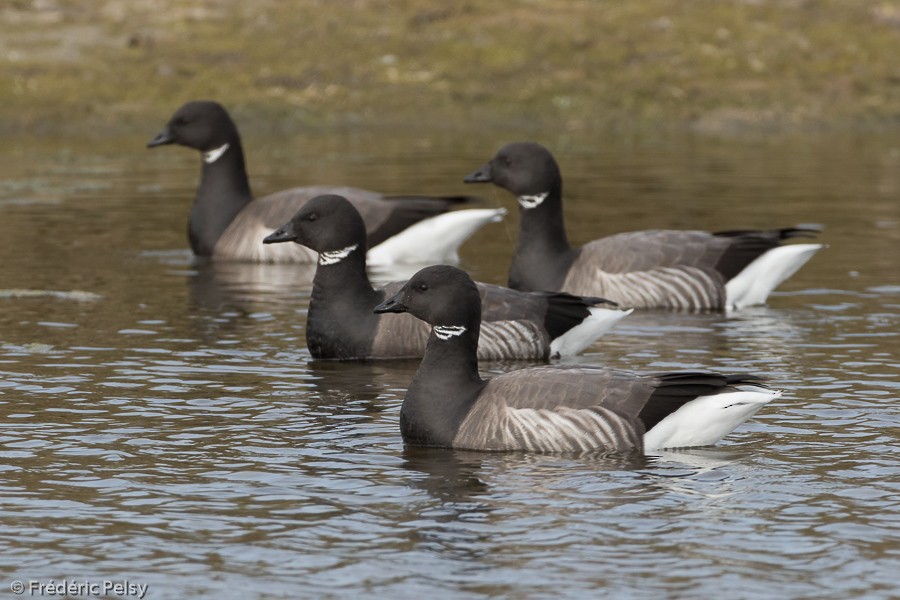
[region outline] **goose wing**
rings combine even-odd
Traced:
[[[417,222],[447,211],[455,204],[465,200],[458,197],[441,198],[407,197],[387,198],[375,192],[353,187],[308,186],[288,189],[259,198],[251,202],[237,215],[216,244],[215,255],[221,258],[262,262],[315,262],[315,253],[295,244],[282,244],[262,245],[262,239],[290,220],[303,205],[314,197],[324,194],[337,194],[346,197],[360,213],[366,224],[369,248],[373,247]]]
[[[547,359],[554,351],[554,341],[580,326],[588,320],[596,317],[596,307],[610,308],[615,305],[604,299],[578,296],[561,292],[522,292],[499,286],[479,283],[477,288],[481,294],[481,336],[478,343],[478,357],[482,359],[498,360],[509,359]],[[593,322],[580,344],[574,344],[578,351],[595,340],[609,325],[594,327]],[[617,320],[606,317],[604,323]],[[608,309],[606,313],[617,313]]]
[[[644,427],[637,416],[654,391],[654,380],[640,378],[621,372],[577,366],[526,369],[502,375],[489,380],[457,431],[453,445],[460,448],[477,448],[493,450],[523,450],[539,452],[579,452],[641,450]]]
[[[723,276],[727,282],[739,274],[746,267],[762,255],[779,246],[786,240],[797,238],[811,238],[817,236],[821,231],[819,227],[813,226],[796,226],[792,227],[769,230],[741,230],[723,231],[713,234],[719,239],[726,239],[730,242],[726,250],[716,263],[715,267]]]
[[[322,194],[336,194],[347,198],[360,213],[366,225],[369,238],[369,247],[373,247],[415,223],[450,210],[455,205],[469,201],[472,197],[462,196],[440,197],[412,196],[384,196],[379,193],[359,188],[342,186],[307,186],[283,190],[254,200],[238,215],[262,224],[273,231],[284,224],[309,200]]]
[[[499,450],[525,450],[543,452],[576,452],[642,450],[645,432],[667,421],[669,417],[699,398],[716,405],[712,411],[702,408],[689,414],[699,422],[684,419],[670,423],[655,444],[705,445],[716,442],[779,393],[770,391],[754,376],[696,372],[666,373],[643,377],[623,372],[574,366],[549,368],[537,368],[514,372],[489,380],[458,430],[454,439],[454,446]],[[729,404],[709,402],[713,398],[724,398]],[[730,409],[725,419],[722,414]]]
[[[610,273],[621,273],[650,270],[661,267],[688,266],[713,269],[720,258],[732,242],[730,239],[701,231],[655,230],[646,230],[619,234],[599,239],[582,246],[578,261],[601,265],[604,271]]]
[[[503,374],[487,380],[483,396],[497,399],[510,408],[521,409],[552,410],[562,408],[579,410],[602,406],[636,418],[658,384],[656,378],[637,375],[629,372],[581,365],[555,365],[548,367],[534,367]]]
[[[723,307],[725,300],[724,281],[715,269],[715,265],[731,242],[702,231],[649,230],[619,234],[594,241],[581,248],[563,283],[563,289],[576,294],[586,294],[607,297],[625,307],[655,307],[681,309],[707,309]]]
[[[582,247],[563,284],[563,288],[573,293],[598,295],[610,298],[625,307],[655,307],[681,309],[722,309],[727,303],[725,283],[759,257],[790,238],[815,235],[816,229],[801,227],[765,231],[750,230],[724,232],[713,234],[700,231],[678,231],[656,230],[626,233],[594,241]]]
[[[477,283],[482,303],[482,317],[484,321],[499,320],[528,320],[541,325],[553,339],[558,337],[580,324],[591,315],[590,307],[616,308],[616,303],[599,297],[587,296],[579,296],[564,292],[524,292],[505,287],[481,283]]]
[[[662,267],[694,267],[702,269],[714,269],[719,272],[728,280],[761,255],[787,240],[800,237],[813,237],[819,233],[819,228],[811,226],[797,226],[786,228],[767,230],[736,230],[713,233],[687,230],[649,230],[623,233],[592,241],[581,248],[578,260],[602,265],[605,272],[618,273],[649,270]]]
[[[450,196],[442,197],[420,196],[386,196],[374,201],[360,199],[356,202],[353,197],[347,196],[361,214],[366,223],[370,249],[417,223],[448,211],[456,205],[473,201],[477,198],[470,196]]]

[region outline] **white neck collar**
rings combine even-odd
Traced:
[[[318,259],[318,264],[323,266],[332,265],[339,263],[357,248],[359,244],[355,244],[345,248],[333,251],[321,252]]]
[[[203,155],[203,159],[205,163],[209,164],[213,163],[219,159],[229,148],[229,144],[225,142],[225,144],[219,147],[204,153]]]
[[[442,340],[447,340],[453,337],[459,336],[467,330],[467,328],[463,326],[434,326],[433,331],[438,338]]]
[[[519,204],[525,209],[532,209],[538,206],[549,196],[549,192],[544,192],[533,195],[523,195],[518,197]]]

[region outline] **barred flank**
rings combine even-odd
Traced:
[[[609,298],[626,307],[657,307],[684,310],[706,310],[723,308],[725,301],[724,288],[718,275],[696,267],[660,267],[649,270],[618,273],[608,273],[598,269],[586,269],[572,270],[564,283],[564,290],[577,294],[596,295]]]
[[[499,401],[480,402],[478,407],[469,414],[461,426],[454,440],[454,448],[477,448],[501,451],[519,450],[546,453],[582,453],[604,451],[642,450],[642,435],[628,419],[614,411],[600,406],[583,409],[574,409],[562,407],[551,409],[512,408]]]
[[[478,347],[478,358],[484,360],[533,359],[542,359],[546,357],[549,351],[549,341],[536,324],[529,321],[517,321],[507,320],[486,322],[482,324]]]

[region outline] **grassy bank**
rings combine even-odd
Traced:
[[[748,129],[843,128],[900,123],[900,2],[857,0],[511,0],[501,3],[412,0],[87,0],[10,0],[0,8],[0,127],[6,130],[129,129],[157,122],[187,98],[216,98],[259,122],[287,127],[362,124],[417,127],[434,125],[468,127],[492,124],[573,128],[689,127],[712,132]]]

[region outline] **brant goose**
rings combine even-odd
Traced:
[[[375,315],[372,309],[403,286],[403,282],[391,283],[379,290],[373,289],[366,272],[366,233],[363,221],[356,209],[342,196],[324,195],[310,200],[289,222],[264,239],[264,243],[297,242],[318,253],[319,258],[309,305],[306,334],[308,347],[313,357],[327,359],[416,358],[423,356],[430,329],[424,322],[405,315]],[[477,355],[483,359],[544,359],[575,354],[587,347],[619,320],[631,312],[617,310],[610,302],[597,298],[582,298],[563,293],[528,293],[480,283],[478,287],[484,313],[484,324]]]
[[[556,161],[547,149],[537,143],[512,143],[502,147],[487,164],[464,179],[468,183],[492,182],[517,196],[520,209],[520,228],[515,252],[509,272],[509,287],[524,290],[563,290],[571,293],[604,296],[624,306],[696,310],[728,310],[764,303],[771,291],[792,275],[823,246],[819,244],[781,245],[784,240],[797,237],[812,237],[819,231],[808,226],[762,231],[753,230],[712,233],[699,231],[649,230],[618,234],[593,241],[579,248],[570,247],[564,226],[562,203],[562,178]]]
[[[349,198],[363,215],[374,250],[372,264],[456,261],[456,249],[485,223],[499,220],[506,211],[502,209],[476,209],[447,212],[453,205],[468,201],[470,197],[387,196],[358,188],[321,186],[293,188],[253,200],[247,176],[240,137],[236,125],[222,105],[211,101],[192,101],[180,107],[157,136],[148,143],[149,148],[176,143],[202,152],[201,178],[189,219],[189,239],[193,252],[199,256],[210,256],[216,259],[257,262],[315,262],[315,254],[297,245],[263,246],[260,240],[289,218],[308,200],[324,193],[340,193]],[[434,238],[441,239],[441,244],[426,244]]]
[[[558,365],[527,368],[484,380],[479,375],[476,351],[481,323],[480,292],[466,273],[453,267],[435,266],[418,271],[398,292],[376,308],[376,313],[409,313],[432,325],[424,357],[408,389],[401,408],[400,427],[406,444],[489,451],[584,452],[652,451],[664,448],[704,446],[714,444],[780,394],[748,375],[725,375],[709,372],[690,372],[641,375],[582,365]]]

